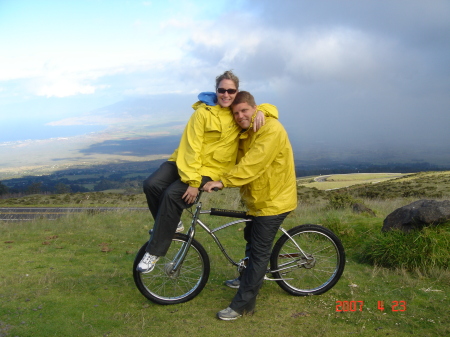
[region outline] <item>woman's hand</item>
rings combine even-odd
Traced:
[[[253,122],[253,128],[254,132],[257,132],[265,123],[265,117],[263,112],[261,111],[257,111],[256,115]]]
[[[189,186],[184,194],[183,193],[182,199],[188,204],[192,204],[195,200],[199,192],[199,190],[198,188]]]
[[[208,181],[203,187],[203,191],[205,191],[209,193],[212,192],[212,191],[214,188],[223,189],[224,185],[219,181]]]

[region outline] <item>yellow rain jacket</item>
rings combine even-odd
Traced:
[[[248,215],[259,216],[277,215],[294,210],[297,206],[297,193],[295,169],[293,151],[286,131],[278,120],[271,118],[267,118],[266,123],[257,133],[253,132],[252,126],[247,130],[241,133],[238,158],[238,164],[230,171],[220,178],[225,187],[240,187],[241,195],[248,209]]]
[[[175,161],[182,181],[193,187],[200,187],[202,176],[208,176],[217,181],[225,172],[229,172],[232,169],[236,162],[239,143],[238,138],[242,129],[237,125],[229,108],[223,108],[219,105],[211,106],[205,104],[199,101],[192,106],[195,111],[188,122],[180,141],[180,145],[170,157],[168,161]],[[261,111],[267,116],[278,118],[278,111],[276,107],[270,104],[263,104],[257,107]]]

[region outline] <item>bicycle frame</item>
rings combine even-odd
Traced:
[[[219,239],[214,233],[221,230],[233,225],[240,223],[252,221],[251,219],[241,219],[230,222],[211,230],[210,228],[199,219],[195,220],[213,239],[221,251],[224,256],[226,257],[229,262],[235,266],[239,266],[239,263],[233,260],[226,251]],[[201,211],[200,214],[209,214],[211,213],[210,209],[205,211]]]
[[[212,210],[201,210],[202,204],[199,200],[202,192],[200,192],[195,202],[197,205],[192,218],[191,226],[187,234],[189,238],[187,242],[183,243],[181,248],[172,261],[172,268],[167,271],[170,276],[176,273],[182,265],[195,234],[197,224],[207,232],[211,236],[218,247],[227,260],[234,266],[239,267],[240,263],[235,261],[231,258],[215,233],[230,226],[240,223],[253,221],[250,219],[241,218],[235,221],[229,222],[214,229],[211,229],[199,219],[199,214],[210,214]],[[270,273],[277,272],[292,268],[292,265],[297,263],[303,259],[306,259],[306,262],[301,262],[300,265],[305,265],[314,259],[307,256],[307,255],[290,236],[285,229],[280,226],[279,230],[283,232],[295,245],[299,252],[290,255],[290,257],[299,257],[295,261],[291,261],[277,270],[269,270],[266,272]],[[267,279],[276,281],[277,279]]]

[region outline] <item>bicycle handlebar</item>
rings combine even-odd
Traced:
[[[210,215],[219,216],[229,217],[242,218],[250,218],[245,211],[229,210],[223,209],[211,208],[210,213]]]
[[[199,188],[199,192],[194,202],[193,203],[193,204],[197,204],[198,203],[200,199],[202,194],[205,191],[201,188]],[[217,191],[221,190],[217,187],[214,187],[213,190],[217,192]]]

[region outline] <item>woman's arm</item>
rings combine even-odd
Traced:
[[[263,103],[257,107],[257,113],[253,121],[253,128],[254,132],[257,132],[265,123],[265,117],[272,117],[278,119],[278,112],[277,107],[271,104],[265,103]]]
[[[188,122],[181,138],[176,161],[178,169],[178,171],[182,181],[192,187],[198,188],[200,186],[202,178],[198,172],[202,165],[201,154],[203,144],[205,128],[205,120],[200,110],[196,110]]]

